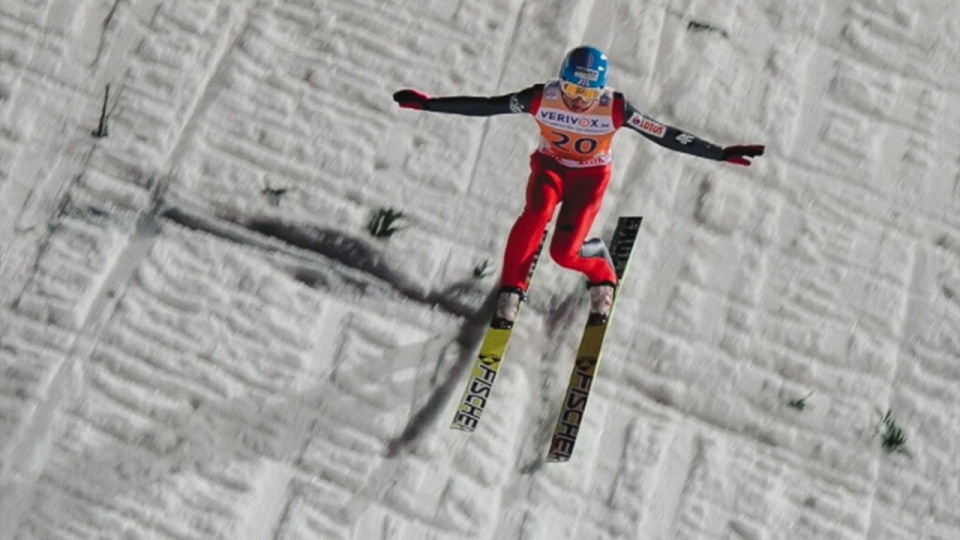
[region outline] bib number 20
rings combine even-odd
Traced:
[[[554,131],[552,132],[556,137],[551,143],[567,151],[572,146],[573,150],[581,154],[588,155],[595,151],[599,143],[596,139],[585,137],[579,137],[575,139],[564,133]]]

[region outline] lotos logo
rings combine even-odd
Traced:
[[[640,115],[635,113],[630,118],[628,123],[641,131],[657,137],[663,137],[665,133],[666,127],[663,125],[648,119],[647,119]]]

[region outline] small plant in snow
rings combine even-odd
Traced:
[[[489,260],[484,260],[474,268],[473,274],[475,279],[482,279],[489,276],[491,272],[489,268]]]
[[[888,453],[897,453],[909,455],[909,452],[905,449],[906,438],[901,427],[898,426],[892,416],[891,410],[888,409],[885,415],[882,415],[880,424],[877,429],[877,433],[881,440],[882,448]]]
[[[803,411],[806,406],[806,400],[814,394],[812,392],[801,398],[788,402],[788,406],[795,409],[799,411]]]
[[[288,188],[273,188],[267,185],[261,192],[267,199],[269,203],[273,206],[279,206],[281,199],[289,190]]]
[[[368,230],[373,237],[378,238],[388,238],[403,228],[396,224],[400,220],[406,217],[403,212],[390,208],[381,208],[374,212],[368,224]]]

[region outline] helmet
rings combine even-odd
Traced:
[[[601,89],[606,86],[608,71],[608,61],[606,55],[596,47],[588,46],[580,46],[569,51],[562,63],[559,76],[562,81],[578,85],[583,87]]]

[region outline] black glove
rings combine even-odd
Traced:
[[[417,90],[411,89],[404,89],[393,93],[393,100],[398,103],[401,108],[405,108],[419,110],[426,110],[426,103],[430,100],[430,96]]]
[[[748,167],[752,163],[747,158],[751,158],[764,155],[765,146],[761,145],[735,145],[723,148],[722,153],[721,160],[727,162]]]

